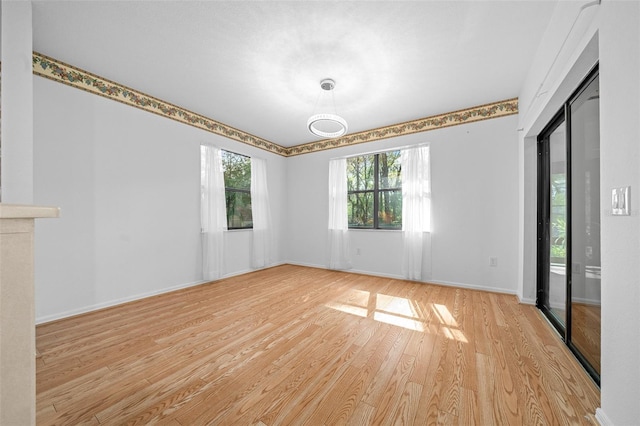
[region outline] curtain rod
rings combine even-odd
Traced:
[[[206,142],[200,142],[199,146],[207,146],[211,147],[238,155],[249,158],[254,158],[264,160],[266,161],[266,158],[262,157],[239,153],[231,149],[226,148],[222,148],[216,144],[214,144]]]
[[[413,148],[425,146],[429,146],[431,144],[428,142],[423,142],[423,143],[407,145],[396,147],[386,149],[376,150],[369,151],[350,155],[334,157],[330,158],[331,160],[336,159],[345,159],[357,157],[366,155],[382,153],[392,151],[396,151],[405,149],[409,148]]]

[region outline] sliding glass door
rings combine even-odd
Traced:
[[[587,78],[538,137],[538,283],[537,304],[593,378],[599,383],[600,365],[600,196],[599,81],[597,67]]]

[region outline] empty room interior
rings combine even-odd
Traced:
[[[616,0],[446,1],[3,1],[1,6],[0,281],[0,424],[330,425],[335,424],[640,424],[640,2]],[[35,223],[22,247],[15,235],[22,222]]]

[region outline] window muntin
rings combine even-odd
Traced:
[[[400,151],[389,151],[381,153],[364,155],[347,159],[348,208],[348,216],[349,228],[364,229],[402,229],[402,195]]]
[[[251,158],[246,156],[222,150],[222,160],[224,173],[225,193],[227,224],[228,229],[249,229],[253,228],[251,198]]]

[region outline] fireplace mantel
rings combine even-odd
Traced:
[[[59,216],[59,208],[23,205],[0,204],[0,425],[35,425],[35,324],[34,301],[34,221],[38,218],[55,218]]]

